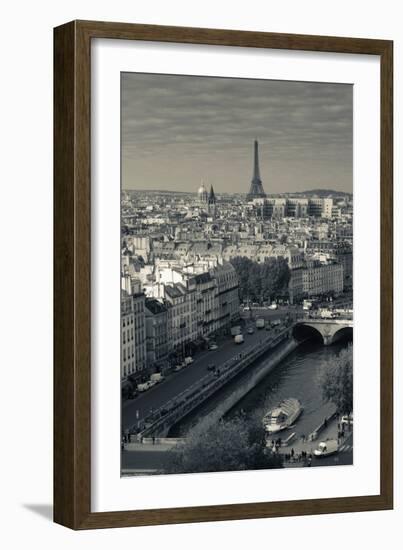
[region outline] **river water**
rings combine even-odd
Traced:
[[[344,348],[349,344],[345,341],[325,347],[320,341],[310,340],[302,344],[287,357],[256,386],[247,394],[227,413],[226,417],[231,417],[243,411],[249,414],[256,412],[261,412],[262,416],[267,410],[276,405],[283,399],[293,397],[301,401],[303,408],[303,413],[295,425],[289,430],[282,431],[281,438],[286,438],[291,432],[295,432],[297,437],[303,435],[307,436],[328,416],[334,412],[334,405],[323,402],[318,381],[318,375],[322,368]],[[205,408],[192,414],[176,425],[171,435],[182,436],[186,434],[211,407],[219,405],[220,397],[217,395],[214,401],[209,403]],[[264,356],[254,368],[259,368],[265,360]],[[235,383],[242,384],[242,378]],[[232,391],[228,387],[225,392]]]

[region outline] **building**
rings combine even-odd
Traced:
[[[312,197],[308,198],[292,197],[272,197],[264,198],[256,196],[250,198],[256,210],[257,216],[263,220],[274,219],[280,219],[289,217],[294,218],[304,218],[310,216],[331,219],[333,214],[333,198],[322,198]]]
[[[198,205],[202,207],[205,207],[208,203],[209,195],[203,181],[202,181],[197,193],[198,197],[197,196]]]
[[[289,269],[295,269],[304,266],[304,251],[294,246],[286,245],[274,245],[267,243],[255,244],[245,244],[233,245],[226,247],[223,251],[222,256],[224,260],[229,261],[236,257],[246,257],[259,263],[264,263],[269,258],[283,257],[288,261]]]
[[[168,333],[169,349],[174,352],[183,357],[187,354],[192,338],[191,302],[188,298],[186,288],[180,283],[174,284],[165,286],[165,302],[167,307]]]
[[[209,266],[210,262],[203,260],[193,261],[188,266],[180,265],[179,261],[159,261],[156,276],[157,281],[147,288],[147,294],[158,298],[163,296],[170,305],[169,316],[172,333],[171,337],[177,348],[189,343],[206,337],[219,330],[224,331],[230,327],[232,322],[239,314],[238,280],[235,269],[230,263],[219,264],[215,261],[213,266]]]
[[[343,266],[344,282],[344,290],[351,290],[353,287],[353,253],[352,248],[349,244],[345,243],[340,245],[336,247],[335,252],[335,260]]]
[[[256,198],[262,198],[266,197],[266,195],[263,188],[262,181],[260,177],[259,159],[258,146],[258,142],[256,139],[254,142],[254,156],[253,175],[249,191],[247,198],[248,201],[252,200]]]
[[[130,293],[125,290],[121,290],[121,378],[124,382],[129,377],[136,380],[142,377],[147,366],[146,337],[145,306],[145,296],[138,281],[132,280],[131,283]]]
[[[128,376],[135,373],[134,341],[134,321],[133,298],[124,291],[122,291],[121,302],[121,377],[122,381],[126,380]]]
[[[291,197],[287,199],[287,216],[297,218],[303,218],[308,216],[308,212],[309,200],[306,198],[297,198]]]
[[[153,298],[145,298],[145,305],[146,327],[146,340],[147,362],[148,367],[160,371],[164,370],[167,365],[168,354],[169,350],[168,345],[168,311],[167,307],[163,302]]]
[[[303,298],[304,294],[303,276],[304,268],[298,268],[290,271],[290,278],[288,287],[289,293],[289,298],[290,304],[294,304],[297,301]]]
[[[306,262],[306,267],[302,270],[303,290],[303,294],[308,297],[314,296],[318,296],[330,293],[337,295],[343,292],[344,284],[343,266],[341,264],[334,262],[322,263],[317,260],[310,260]]]
[[[218,317],[220,316],[216,285],[215,281],[209,272],[205,272],[203,273],[195,274],[193,278],[196,286],[197,328],[198,337],[199,336],[205,337],[218,330]]]
[[[218,302],[218,306],[216,322],[216,330],[224,333],[229,330],[230,326],[239,319],[239,309],[240,305],[239,298],[239,281],[234,267],[229,263],[224,263],[223,265],[219,265],[209,272],[216,285],[216,297]]]

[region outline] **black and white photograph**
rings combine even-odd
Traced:
[[[121,72],[121,360],[121,476],[134,476],[353,465],[353,88],[352,84],[272,80]]]

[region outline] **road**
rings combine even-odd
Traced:
[[[224,362],[240,353],[244,353],[246,349],[255,345],[263,338],[268,337],[269,333],[263,329],[259,331],[255,330],[251,336],[244,331],[245,340],[245,344],[241,345],[235,345],[232,338],[228,337],[222,340],[216,340],[219,346],[218,350],[212,351],[202,351],[195,355],[193,364],[186,367],[179,371],[168,376],[164,381],[132,400],[124,401],[122,408],[122,430],[137,428],[143,419],[150,414],[151,410],[156,410],[185,390],[209,373],[207,368],[209,364],[214,363],[218,367]],[[274,311],[269,311],[266,315],[274,319],[284,316],[287,312],[286,307],[280,310]],[[255,313],[254,311],[255,316],[260,314]]]
[[[145,450],[140,452],[126,451],[122,451],[121,458],[121,464],[122,470],[134,470],[140,473],[144,470],[144,473],[152,473],[152,471],[162,470],[166,464],[167,457],[166,454],[167,450],[160,451],[156,450]]]
[[[169,449],[165,446],[156,445],[154,449],[151,445],[143,445],[144,449],[136,452],[126,450],[122,452],[122,470],[127,471],[133,470],[137,473],[152,473],[158,470],[163,470],[167,458],[166,453]],[[312,463],[312,467],[336,466],[353,464],[353,433],[342,444],[338,453],[326,458],[319,458],[313,457]],[[289,468],[289,465],[284,466]]]

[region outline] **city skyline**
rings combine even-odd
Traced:
[[[122,73],[122,189],[129,190],[196,191],[202,179],[208,187],[211,183],[217,193],[248,193],[253,171],[253,143],[256,138],[259,142],[261,177],[266,194],[301,192],[314,189],[324,189],[352,193],[352,85],[337,84],[256,80],[187,76]]]

